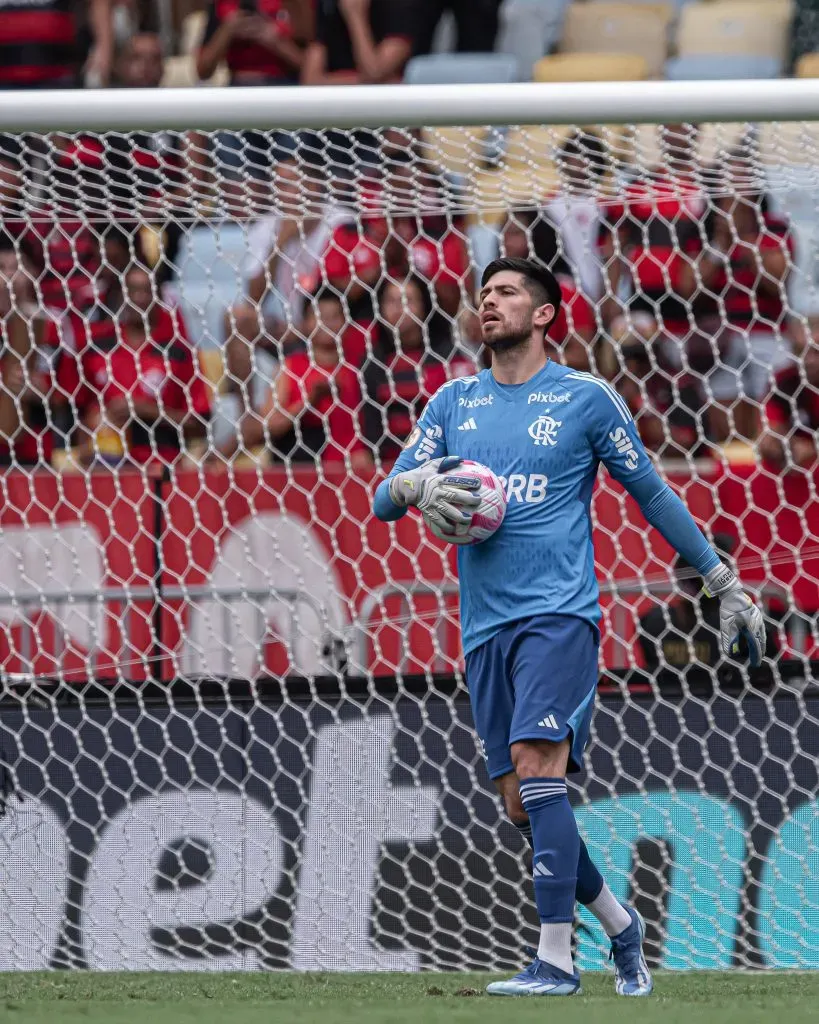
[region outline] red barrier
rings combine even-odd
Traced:
[[[62,672],[70,677],[122,675],[139,681],[160,665],[164,676],[193,671],[233,674],[321,670],[320,641],[326,629],[356,640],[350,625],[367,616],[366,662],[373,672],[450,670],[460,662],[453,552],[437,545],[413,513],[395,524],[381,524],[371,515],[372,481],[350,478],[338,469],[222,473],[181,473],[171,482],[146,481],[138,474],[99,472],[88,476],[10,473],[5,476],[0,542],[5,569],[0,586],[0,661],[7,671]],[[819,604],[819,505],[813,479],[793,476],[781,480],[747,466],[724,473],[717,466],[710,477],[675,476],[670,479],[702,525],[739,537],[738,559],[784,556],[769,569],[745,567],[748,579],[772,578],[792,587],[798,605],[813,612]],[[649,533],[634,502],[607,478],[595,495],[597,563],[603,594],[603,656],[610,667],[641,663],[634,644],[640,615],[650,602],[639,592],[628,594],[628,584],[650,576],[666,578],[674,554],[658,534]],[[286,605],[298,591],[308,603],[299,607],[300,624],[308,633],[302,650],[294,640]],[[143,589],[151,585],[160,561],[163,595],[161,615]],[[430,584],[409,606],[402,592]],[[321,606],[329,622],[310,619],[312,606]],[[283,603],[264,599],[271,589],[282,594]],[[215,588],[226,597],[213,600],[202,594]],[[616,598],[605,592],[616,583],[620,590]]]

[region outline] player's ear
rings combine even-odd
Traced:
[[[535,309],[533,317],[533,325],[540,328],[546,329],[551,324],[555,317],[556,313],[554,305],[547,303]]]

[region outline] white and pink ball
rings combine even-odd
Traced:
[[[456,528],[456,535],[468,537],[470,544],[476,544],[486,540],[496,532],[503,522],[507,505],[507,495],[501,480],[487,467],[474,461],[464,460],[456,467],[445,474],[449,476],[479,477],[481,485],[477,493],[481,503],[473,513],[471,523],[460,525]]]

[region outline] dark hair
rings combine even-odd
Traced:
[[[607,158],[605,145],[597,134],[580,131],[575,132],[566,139],[557,154],[558,164],[561,159],[580,158],[586,163],[588,171],[597,179],[601,178],[607,170]]]
[[[562,294],[559,283],[550,270],[537,260],[507,257],[494,259],[484,270],[481,280],[482,289],[494,275],[503,271],[517,272],[523,276],[525,285],[537,306],[551,304],[555,310],[554,322],[559,312],[562,300]]]
[[[546,211],[530,207],[509,209],[499,231],[504,231],[510,222],[522,228],[527,234],[529,242],[529,258],[534,259],[556,274],[572,275],[572,270],[564,254],[564,248],[559,236],[559,231],[548,218]]]
[[[343,302],[341,294],[331,287],[326,285],[321,285],[309,295],[309,304],[316,306],[325,301],[331,301],[343,306]]]

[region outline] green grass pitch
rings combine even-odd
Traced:
[[[658,973],[653,997],[628,1000],[614,996],[611,974],[585,974],[583,996],[566,999],[503,999],[484,996],[483,987],[493,976],[481,974],[303,974],[281,973],[207,974],[187,973],[137,974],[57,972],[0,974],[0,1023],[5,1024],[132,1024],[359,1024],[466,1024],[509,1021],[518,1024],[558,1020],[570,1024],[661,1024],[798,1024],[816,1021],[819,1014],[819,973]]]

